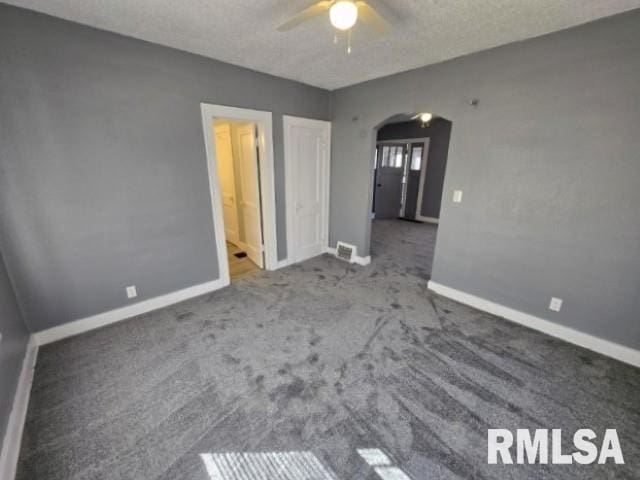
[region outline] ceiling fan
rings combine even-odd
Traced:
[[[433,114],[426,112],[422,112],[424,113],[419,113],[411,117],[410,120],[415,120],[419,119],[422,124],[423,127],[427,125],[433,118]]]
[[[350,37],[350,30],[359,20],[365,25],[371,28],[378,35],[382,35],[388,32],[390,28],[388,21],[381,16],[373,7],[363,0],[325,0],[319,1],[296,14],[289,20],[276,29],[282,32],[288,31],[311,19],[328,11],[331,25],[338,31],[346,31]],[[347,50],[350,53],[350,44]]]

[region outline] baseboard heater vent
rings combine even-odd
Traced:
[[[340,259],[348,262],[353,263],[356,255],[356,246],[352,245],[342,242],[337,242],[337,244],[335,256]]]

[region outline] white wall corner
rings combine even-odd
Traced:
[[[456,289],[430,280],[427,287],[434,292],[443,296],[486,312],[506,319],[582,347],[640,368],[640,351],[619,344],[614,342],[566,327],[554,322],[540,318]]]
[[[17,465],[19,457],[22,438],[28,407],[38,350],[38,345],[33,335],[31,335],[27,347],[23,361],[13,404],[2,445],[2,450],[0,454],[0,478],[4,480],[13,480],[15,477]]]
[[[170,293],[105,312],[40,331],[33,334],[38,345],[43,345],[86,332],[139,315],[155,310],[226,287],[229,283],[229,279],[217,279]]]

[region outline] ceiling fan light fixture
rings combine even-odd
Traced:
[[[358,17],[358,9],[354,2],[347,0],[339,0],[330,7],[329,14],[331,23],[337,30],[348,30],[354,26]]]
[[[421,113],[419,117],[421,122],[424,123],[428,123],[433,117],[433,115],[429,113]]]

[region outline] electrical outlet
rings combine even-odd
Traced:
[[[456,203],[461,203],[463,194],[463,191],[461,190],[454,190],[453,193],[453,202]]]
[[[562,299],[556,297],[552,297],[549,305],[549,309],[553,311],[559,312],[561,309],[563,301]]]
[[[127,298],[129,298],[129,299],[137,297],[137,292],[135,284],[134,286],[130,286],[126,287]]]

